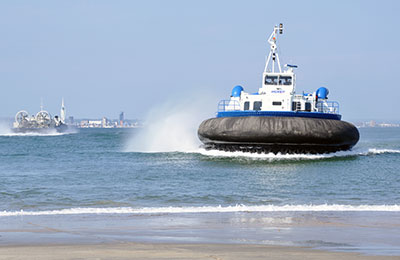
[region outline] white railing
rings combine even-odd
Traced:
[[[318,101],[317,105],[316,107],[318,112],[325,113],[335,114],[339,114],[339,103],[335,101]]]
[[[232,111],[236,111],[240,110],[240,103],[236,100],[221,100],[218,104],[218,112]]]

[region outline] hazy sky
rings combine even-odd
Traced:
[[[330,89],[330,99],[339,101],[344,119],[351,120],[367,119],[400,120],[399,112],[400,85],[398,80],[400,59],[400,1],[271,1],[53,1],[3,1],[0,5],[0,117],[13,117],[18,110],[25,109],[33,113],[37,113],[42,97],[46,110],[58,115],[61,98],[65,98],[68,114],[77,118],[105,116],[116,119],[120,111],[124,111],[128,118],[142,118],[148,110],[168,100],[179,103],[181,98],[204,100],[204,104],[214,104],[201,107],[202,102],[196,102],[201,110],[210,111],[210,117],[216,109],[217,101],[229,97],[232,87],[237,84],[243,85],[246,91],[256,92],[261,85],[261,75],[268,50],[267,38],[275,24],[284,23],[285,31],[279,42],[281,61],[298,65],[297,74],[297,91],[314,91],[322,85]]]

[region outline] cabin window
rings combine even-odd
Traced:
[[[262,102],[260,101],[255,101],[253,104],[253,110],[261,110]]]
[[[311,103],[310,102],[306,102],[305,105],[305,111],[306,111],[310,112],[311,110]]]
[[[290,76],[280,76],[279,79],[279,85],[291,85],[292,83],[292,77]]]
[[[299,102],[292,102],[292,111],[302,110],[301,109],[301,103]]]
[[[269,76],[267,75],[265,79],[265,84],[268,85],[277,85],[278,81],[278,76]]]
[[[273,100],[272,105],[277,106],[281,106],[282,104],[282,102],[278,101],[274,101]]]
[[[248,101],[247,100],[244,104],[244,110],[249,110],[250,102]]]

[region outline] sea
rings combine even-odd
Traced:
[[[357,252],[367,254],[400,255],[400,128],[360,128],[360,141],[352,150],[323,155],[299,154],[262,154],[237,152],[207,151],[202,148],[195,134],[187,141],[185,134],[168,138],[168,131],[161,136],[144,128],[132,129],[117,128],[107,129],[76,129],[68,133],[28,134],[15,134],[9,131],[0,131],[0,245],[12,244],[53,243],[99,243],[128,241],[141,242],[231,243],[303,246],[321,249]],[[155,141],[147,149],[144,140]]]

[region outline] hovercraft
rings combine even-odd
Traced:
[[[277,35],[283,33],[283,25],[275,26],[268,40],[270,47],[270,52],[268,56],[262,78],[262,85],[258,92],[253,94],[245,92],[242,86],[234,86],[230,100],[221,100],[218,105],[218,111],[216,117],[205,120],[200,125],[198,131],[198,137],[203,142],[206,149],[214,149],[228,151],[238,151],[264,153],[327,153],[351,149],[359,141],[359,132],[353,124],[341,120],[339,112],[339,103],[335,101],[328,101],[329,90],[322,86],[312,93],[295,94],[295,87],[296,80],[294,70],[298,66],[286,64],[282,70],[277,50]]]
[[[44,110],[42,104],[40,111],[35,115],[29,116],[28,112],[24,110],[18,112],[15,117],[15,121],[13,125],[12,131],[16,133],[33,133],[48,134],[54,131],[61,133],[68,131],[68,126],[65,121],[66,114],[64,104],[64,100],[62,100],[61,111],[61,116],[57,116],[52,117],[48,111]]]

